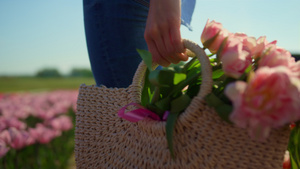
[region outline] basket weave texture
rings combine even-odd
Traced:
[[[165,122],[149,120],[143,120],[136,123],[129,122],[118,117],[117,113],[120,108],[132,102],[139,102],[141,92],[143,75],[146,69],[146,65],[142,62],[139,67],[133,81],[132,85],[127,88],[114,88],[80,85],[77,107],[75,137],[75,155],[76,165],[78,169],[86,168],[90,169],[99,168],[170,168],[179,169],[186,168],[209,169],[271,169],[282,168],[283,156],[286,149],[289,137],[289,127],[273,130],[265,143],[259,142],[251,140],[246,130],[236,127],[221,120],[215,111],[207,106],[203,100],[203,96],[210,92],[211,81],[208,80],[207,84],[201,86],[199,95],[193,99],[191,103],[178,119],[175,129],[173,140],[174,146],[174,150],[176,158],[172,159],[167,145],[165,129]],[[211,71],[208,70],[207,76],[211,78]],[[185,40],[185,45],[188,46],[190,42]],[[203,60],[199,58],[201,63],[208,62]]]

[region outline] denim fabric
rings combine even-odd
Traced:
[[[149,0],[83,0],[84,21],[87,47],[92,71],[97,85],[104,85],[107,87],[128,87],[132,82],[132,78],[141,59],[136,50],[137,48],[147,50],[147,45],[144,39],[144,34],[149,6]],[[185,23],[189,24],[190,19]]]
[[[192,31],[192,29],[191,24],[190,26],[191,21],[195,6],[196,1],[194,0],[181,0],[181,24],[185,26],[191,31]]]

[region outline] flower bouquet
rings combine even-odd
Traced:
[[[267,139],[273,129],[285,128],[289,125],[293,126],[287,148],[289,150],[291,162],[293,168],[300,168],[300,61],[296,62],[288,50],[276,46],[276,41],[268,42],[264,35],[258,38],[250,37],[243,33],[232,33],[222,27],[222,24],[217,22],[208,20],[201,36],[201,41],[203,45],[203,50],[207,50],[208,55],[212,69],[212,76],[213,82],[211,91],[204,99],[207,105],[213,108],[223,121],[247,131],[250,139],[267,144]],[[195,57],[193,52],[188,50],[187,53],[192,57],[187,63],[181,63],[164,68],[153,70],[151,55],[148,51],[142,50],[138,50],[148,68],[146,71],[141,94],[141,104],[131,103],[121,109],[117,115],[131,122],[137,122],[146,119],[151,119],[161,121],[165,121],[167,143],[171,156],[175,158],[173,141],[174,133],[176,129],[177,119],[191,103],[191,102],[197,95],[201,86],[205,85],[203,81],[202,63]],[[124,111],[132,105],[139,108],[126,112]],[[289,129],[285,131],[289,134]]]

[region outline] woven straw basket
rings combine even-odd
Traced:
[[[75,156],[77,168],[81,169],[108,168],[174,168],[183,169],[187,168],[214,169],[218,168],[227,169],[253,168],[254,169],[271,169],[282,168],[283,156],[287,146],[289,134],[289,129],[285,128],[272,131],[267,141],[263,143],[254,141],[250,139],[246,130],[234,126],[222,121],[213,109],[208,107],[202,98],[211,91],[212,79],[210,63],[208,58],[200,47],[196,44],[188,40],[184,40],[184,46],[194,52],[202,64],[203,80],[198,96],[194,97],[191,103],[187,108],[180,116],[176,124],[173,141],[174,143],[174,150],[176,158],[172,159],[167,145],[165,129],[165,122],[150,120],[145,120],[134,123],[124,120],[117,116],[117,113],[120,108],[132,102],[136,103],[140,103],[141,92],[146,65],[142,62],[139,66],[134,77],[131,85],[127,88],[112,88],[81,85],[80,87],[77,105],[75,140]]]

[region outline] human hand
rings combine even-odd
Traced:
[[[148,46],[148,48],[152,55],[153,61],[165,67],[170,65],[170,63],[177,63],[181,61],[185,61],[188,60],[188,56],[184,53],[185,51],[180,32],[181,18],[181,0],[150,0],[150,6],[146,26],[144,37]]]

